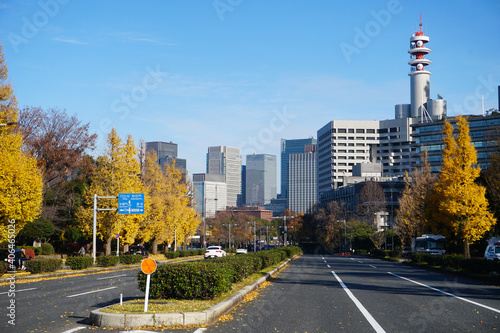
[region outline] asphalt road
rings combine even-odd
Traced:
[[[139,268],[125,270],[54,279],[36,282],[22,283],[20,281],[15,284],[15,325],[10,324],[8,314],[11,299],[8,294],[10,286],[0,286],[0,332],[61,332],[80,327],[89,327],[87,320],[90,311],[118,302],[122,293],[124,300],[145,296],[137,289],[137,276]]]
[[[233,319],[210,327],[205,332],[386,332],[487,332],[500,329],[500,288],[431,272],[395,263],[370,258],[319,256],[303,255],[273,280],[271,285],[261,291],[258,298],[237,308],[232,314]]]
[[[292,263],[252,300],[241,305],[231,312],[227,320],[205,328],[194,328],[160,331],[182,333],[223,332],[413,332],[487,332],[500,329],[500,288],[381,260],[358,257],[343,257],[303,255]],[[8,325],[7,308],[10,299],[7,294],[9,286],[0,286],[0,332],[42,332],[67,333],[92,331],[97,332],[122,332],[124,329],[105,329],[89,326],[87,320],[90,311],[118,301],[121,293],[125,300],[144,296],[137,288],[137,269],[26,283],[16,283],[16,326]],[[143,333],[147,330],[135,330]]]

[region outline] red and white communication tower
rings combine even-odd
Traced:
[[[424,35],[422,28],[422,17],[420,14],[420,30],[412,34],[410,41],[410,48],[409,52],[411,60],[407,63],[411,66],[410,78],[411,112],[411,117],[420,118],[426,113],[425,107],[430,98],[430,78],[431,72],[424,69],[432,62],[424,57],[432,51],[424,45],[429,42],[429,37]]]

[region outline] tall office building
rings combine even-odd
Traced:
[[[297,139],[289,140],[281,139],[281,155],[280,153],[281,163],[280,169],[281,173],[281,194],[281,198],[288,198],[288,178],[289,180],[288,171],[289,155],[295,153],[303,153],[306,145],[313,145],[317,144],[317,140],[313,138],[306,139]]]
[[[411,171],[415,167],[419,157],[413,136],[414,126],[420,123],[438,121],[446,114],[446,101],[439,96],[437,100],[430,99],[430,72],[424,68],[432,63],[424,57],[432,51],[424,45],[429,42],[429,37],[424,35],[422,29],[422,23],[420,23],[420,30],[410,36],[410,48],[408,52],[410,56],[410,104],[401,104],[395,105],[395,119],[391,119],[379,121],[331,121],[318,131],[318,195],[344,184],[343,176],[352,176],[352,167],[356,164],[370,162],[382,163],[384,176],[399,176]]]
[[[178,144],[171,142],[165,142],[156,141],[152,142],[146,142],[146,151],[150,151],[152,150],[156,152],[159,164],[163,167],[167,164],[172,164],[174,160],[176,169],[186,172],[187,163],[185,159],[178,158]]]
[[[226,210],[227,204],[227,186],[225,182],[225,177],[222,175],[215,175],[200,173],[202,174],[193,174],[193,182],[195,201],[197,202],[196,209],[202,216],[209,218],[214,217],[217,211],[222,211]]]
[[[241,192],[242,194],[241,185],[241,158],[240,149],[238,148],[223,146],[208,147],[207,160],[207,173],[215,175],[224,175],[227,188],[227,206],[236,206],[241,200]]]
[[[271,199],[275,199],[277,195],[277,163],[275,155],[263,154],[246,155],[246,206],[261,206],[270,203]]]
[[[288,208],[293,212],[297,212],[310,213],[317,200],[317,145],[306,145],[303,153],[298,153],[290,154],[288,164],[289,171],[288,178]]]

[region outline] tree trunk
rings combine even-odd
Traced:
[[[470,252],[469,243],[468,239],[465,239],[464,242],[464,255],[466,259],[470,259]]]
[[[152,247],[152,253],[153,255],[157,254],[158,246],[158,240],[156,238],[153,240]]]
[[[123,253],[127,253],[129,250],[129,244],[128,243],[124,245],[123,249]]]
[[[106,256],[111,255],[111,244],[113,237],[114,236],[109,236],[106,242],[105,249],[105,254]]]

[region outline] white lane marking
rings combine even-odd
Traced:
[[[330,268],[331,268],[330,265],[327,264],[327,267]]]
[[[495,312],[500,313],[500,310],[495,308],[490,307],[474,301],[461,297],[447,292],[430,286],[413,280],[407,278],[390,272],[387,273],[390,274],[394,276],[405,280],[416,284],[430,289],[444,294],[448,296],[453,297],[472,304],[476,305]]]
[[[373,265],[368,265],[373,268],[377,268],[377,267]]]
[[[324,263],[327,263],[326,259],[325,261],[324,259]]]
[[[139,330],[132,330],[130,331],[121,331],[118,333],[155,333],[155,331],[151,331]],[[207,328],[203,329],[206,330],[206,329]]]
[[[320,257],[323,259],[324,261],[324,257]]]
[[[70,297],[75,297],[88,294],[93,293],[99,292],[103,291],[118,288],[116,287],[117,286],[113,287],[102,289],[91,291],[83,293],[67,296],[65,297],[72,298]]]
[[[356,260],[354,258],[350,258],[352,260]]]
[[[121,275],[113,276],[109,277],[105,277],[99,278],[96,280],[110,279],[114,278],[119,277],[127,276],[127,274],[123,274]]]
[[[1,292],[0,294],[7,294],[11,292],[17,293],[18,292],[28,291],[38,289],[36,288],[27,288],[29,289],[14,290],[6,292]]]
[[[193,333],[199,333],[203,332],[207,330],[207,328],[200,328]]]
[[[342,281],[338,275],[333,271],[331,271],[339,283],[347,294],[355,304],[377,333],[385,333],[385,331],[364,307],[359,301],[346,286]]]
[[[363,263],[363,261],[358,261],[359,263]]]
[[[61,333],[72,333],[78,331],[82,329],[84,329],[87,327],[78,327],[76,328],[72,328],[74,329],[67,330]]]

